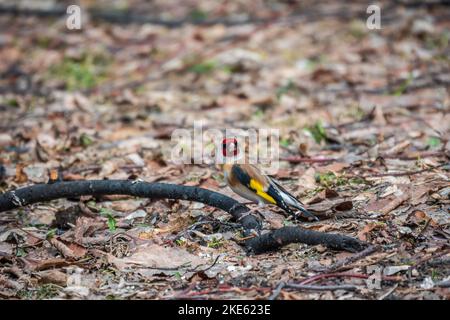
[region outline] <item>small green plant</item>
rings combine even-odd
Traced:
[[[430,136],[427,140],[427,145],[432,148],[437,148],[441,145],[441,141],[438,137],[432,136]]]
[[[353,177],[349,179],[348,178],[348,182],[351,184],[367,184],[365,185],[369,184],[369,182],[363,178],[359,177]]]
[[[54,284],[45,284],[39,287],[38,288],[36,294],[36,298],[40,300],[45,299],[50,299],[56,297],[59,293],[61,289],[62,288]]]
[[[408,76],[408,78],[397,87],[393,93],[394,96],[399,96],[403,95],[406,91],[408,87],[411,83],[413,79],[413,76],[411,72]]]
[[[350,105],[346,112],[342,115],[350,117],[356,120],[357,121],[361,120],[366,116],[366,112],[362,109],[360,105]]]
[[[312,136],[316,143],[319,144],[323,141],[326,141],[327,137],[326,131],[321,122],[322,121],[317,121],[315,124],[306,128],[305,127],[305,131],[309,132]]]
[[[208,61],[207,61],[195,64],[189,68],[189,71],[193,73],[200,74],[198,75],[208,74],[215,70],[216,68],[217,67],[215,62],[210,60]]]
[[[96,212],[100,210],[98,208],[95,201],[91,200],[92,201],[88,201],[86,204],[87,207],[92,210],[96,211]]]
[[[291,144],[291,143],[290,139],[286,138],[282,138],[280,141],[280,145],[286,148],[290,146]]]
[[[182,239],[177,239],[175,242],[176,245],[180,246],[184,246],[186,243],[186,241]]]
[[[213,173],[212,176],[213,179],[219,183],[219,184],[224,182],[225,178],[223,174],[224,173]]]
[[[190,14],[191,19],[195,22],[200,22],[204,21],[208,18],[208,14],[204,11],[198,8],[191,11]]]
[[[33,299],[33,292],[27,289],[22,289],[17,292],[17,296],[22,299]]]
[[[283,221],[283,226],[287,227],[288,226],[292,226],[296,225],[291,221],[286,219],[284,220]]]
[[[218,248],[222,246],[223,246],[223,241],[222,239],[218,239],[214,237],[213,238],[213,239],[207,243],[207,247],[212,248]]]
[[[302,197],[311,198],[315,196],[326,188],[322,187],[324,186],[319,186],[313,189],[307,190],[301,195]]]
[[[26,252],[24,249],[25,248],[18,247],[16,250],[16,257],[22,257],[26,256],[27,253]]]
[[[36,43],[38,47],[44,48],[44,49],[49,47],[51,43],[52,39],[44,35],[40,36],[38,36],[36,40]]]
[[[438,271],[437,270],[433,268],[431,272],[431,279],[434,281],[436,281],[439,275]]]
[[[112,211],[106,208],[101,208],[100,210],[100,214],[103,216],[107,217],[108,220],[107,223],[109,230],[113,232],[114,231],[116,230],[116,226],[117,226],[116,220],[113,215]]]
[[[428,49],[435,50],[444,50],[448,48],[450,37],[450,33],[448,32],[443,32],[436,36],[427,36],[425,40],[425,44]]]
[[[56,234],[57,229],[55,228],[51,229],[46,233],[46,239],[48,239],[48,240],[54,237]]]
[[[289,80],[288,83],[278,88],[277,87],[276,94],[277,100],[280,100],[282,97],[284,95],[297,90],[297,88],[295,84],[292,80]]]
[[[93,138],[86,134],[87,133],[82,133],[79,139],[80,143],[82,147],[86,148],[94,143],[94,142]]]
[[[6,103],[8,106],[14,108],[18,108],[19,106],[19,101],[15,98],[11,98],[7,100]]]
[[[258,119],[262,119],[264,116],[264,111],[260,108],[258,108],[255,112],[253,116],[254,116],[254,118]]]
[[[332,172],[327,172],[325,173],[315,173],[315,181],[321,185],[328,187],[333,186],[337,178],[335,174]]]
[[[365,24],[358,20],[353,20],[350,24],[349,31],[350,35],[356,39],[360,40],[364,38],[365,37],[367,33]]]

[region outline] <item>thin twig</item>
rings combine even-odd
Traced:
[[[369,175],[362,176],[362,178],[382,177],[389,176],[399,177],[400,176],[409,176],[418,174],[430,171],[444,166],[448,164],[446,163],[445,163],[437,166],[423,169],[414,171],[398,172],[385,173],[381,173]]]
[[[431,221],[432,221],[432,218],[428,218],[424,226],[420,231],[418,234],[418,236],[422,235],[428,227],[429,226]]]
[[[338,161],[340,159],[332,158],[312,158],[293,156],[289,156],[291,157],[283,157],[279,159],[282,161],[287,161],[291,163],[325,163]]]
[[[371,276],[370,275],[351,273],[323,273],[325,274],[321,274],[313,276],[302,281],[300,284],[303,285],[318,281],[319,280],[327,278],[340,277],[347,277],[354,278],[367,279]],[[383,276],[382,275],[381,280],[390,281],[399,281],[400,279],[399,277],[391,276]]]
[[[338,261],[325,270],[325,272],[334,272],[342,269],[342,267],[346,266],[368,256],[377,251],[380,250],[380,246],[375,245],[371,246],[370,246],[362,251],[340,261]]]
[[[415,263],[411,266],[409,268],[407,271],[408,277],[411,281],[412,277],[412,270],[425,263],[432,259],[447,255],[448,254],[450,253],[450,249],[446,249],[448,250],[444,250],[435,254],[432,254],[426,257],[421,259]]]
[[[212,264],[208,267],[206,269],[200,270],[201,272],[205,272],[210,269],[216,265],[218,261],[221,256],[220,254],[219,254],[214,261],[213,264]],[[197,268],[196,266],[195,270]],[[194,269],[193,271],[195,271]]]
[[[357,289],[357,287],[353,285],[323,285],[325,286],[310,285],[294,284],[288,283],[284,286],[291,288],[299,290],[313,290],[317,291],[338,290],[342,290],[353,291]]]
[[[270,296],[269,296],[268,300],[274,300],[278,297],[282,290],[285,286],[286,285],[284,281],[283,281],[281,282],[280,282]]]
[[[102,169],[102,165],[91,165],[83,167],[75,168],[74,168],[67,170],[63,170],[62,174],[78,174],[89,171],[98,171]],[[118,167],[118,169],[123,170],[143,169],[145,167],[141,165],[134,165],[130,164],[128,165],[123,165]]]
[[[405,160],[403,161],[413,160],[417,160],[422,158],[439,157],[443,157],[448,155],[445,152],[441,151],[427,151],[427,152],[412,154],[414,155],[380,155],[381,158],[390,159]]]
[[[441,281],[437,283],[436,284],[437,287],[446,288],[450,288],[450,280],[445,280],[447,281]]]
[[[378,298],[378,300],[383,300],[387,298],[389,296],[397,289],[398,285],[399,284],[395,284],[392,288]]]

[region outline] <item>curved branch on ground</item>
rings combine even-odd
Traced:
[[[127,195],[155,199],[175,199],[199,202],[225,211],[231,214],[233,218],[241,224],[245,230],[261,230],[261,221],[255,216],[248,213],[250,209],[232,198],[216,192],[198,187],[127,180],[86,180],[84,181],[65,181],[48,184],[39,184],[26,187],[0,194],[0,212],[9,210],[35,203],[48,201],[63,198],[70,198],[89,195],[93,196],[112,195]],[[355,252],[364,249],[365,243],[351,237],[308,230],[300,227],[284,227],[264,234],[245,241],[245,246],[249,251],[257,254],[278,249],[283,246],[291,243],[322,244],[333,249],[344,250]]]

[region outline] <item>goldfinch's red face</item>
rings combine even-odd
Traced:
[[[222,153],[224,157],[237,156],[238,152],[238,146],[237,139],[235,138],[224,138],[222,142]]]

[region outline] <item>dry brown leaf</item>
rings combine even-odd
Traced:
[[[108,261],[116,266],[119,270],[123,271],[130,268],[163,268],[161,269],[187,267],[192,268],[207,263],[207,261],[195,255],[194,255],[179,247],[165,247],[155,244],[145,244],[138,247],[131,256],[123,258],[117,258],[111,255],[108,255]]]
[[[192,218],[187,214],[179,215],[175,217],[170,219],[168,223],[164,225],[159,228],[156,228],[150,231],[144,232],[139,233],[139,238],[147,240],[152,239],[156,236],[160,236],[166,234],[171,234],[176,233],[188,227],[192,222]]]
[[[393,195],[383,199],[378,199],[371,202],[364,207],[367,212],[371,212],[380,213],[384,215],[388,214],[399,206],[404,202],[409,199],[409,195],[405,193],[403,193],[399,196],[393,196]]]
[[[296,172],[290,169],[287,169],[281,168],[277,171],[276,176],[279,179],[291,179],[296,173]]]
[[[57,237],[52,237],[49,241],[65,258],[69,258],[72,259],[77,260],[85,256],[87,252],[87,249],[82,246],[75,243],[66,243],[65,241],[59,240],[58,241]]]
[[[122,140],[126,140],[126,139],[131,137],[140,136],[146,132],[141,129],[134,126],[133,126],[131,127],[123,127],[118,129],[111,132],[106,136],[105,135],[105,140],[116,142]]]
[[[52,268],[56,268],[70,265],[71,263],[65,259],[60,258],[56,258],[46,259],[41,260],[30,258],[19,258],[20,262],[21,260],[25,266],[26,269],[32,271],[39,271],[48,269]]]
[[[319,202],[311,203],[308,204],[308,209],[309,209],[317,213],[331,211],[331,212],[340,211],[347,211],[352,209],[353,208],[353,204],[351,200],[345,200],[337,198],[335,198],[331,200],[329,199],[323,199]]]
[[[338,197],[339,195],[336,191],[327,188],[327,189],[324,190],[320,192],[315,196],[311,199],[306,202],[308,204],[313,204],[321,202],[326,199],[332,199]]]
[[[259,212],[264,216],[264,220],[270,224],[271,228],[277,229],[283,227],[285,218],[282,216],[278,214],[274,213],[269,210],[260,210]]]
[[[393,210],[397,208],[399,206],[404,202],[409,199],[409,195],[405,193],[403,193],[403,194],[397,197],[394,197],[387,205],[383,207],[380,211],[383,215],[385,215],[389,213]]]
[[[317,172],[324,173],[330,172],[337,173],[350,166],[348,163],[340,162],[334,162],[334,163],[324,166],[316,168]]]
[[[67,284],[67,278],[68,278],[67,274],[55,269],[51,270],[49,270],[41,271],[35,275],[37,275],[39,279],[39,283],[46,284],[50,283],[59,285],[60,286],[66,286]]]
[[[359,240],[363,241],[367,241],[367,237],[370,232],[380,226],[378,224],[374,222],[369,222],[371,223],[366,224],[364,228],[360,231],[358,232],[357,236]]]
[[[28,178],[23,169],[24,169],[25,165],[23,164],[17,164],[16,167],[16,173],[14,181],[18,183],[24,183],[28,181]]]
[[[300,176],[298,185],[306,189],[314,189],[316,186],[315,174],[316,172],[314,168],[312,167],[311,167],[307,169],[304,174]]]
[[[337,211],[347,211],[352,209],[353,208],[353,204],[352,201],[343,201],[333,206],[333,209]]]
[[[432,188],[432,186],[428,185],[423,185],[411,189],[411,198],[410,203],[415,206],[421,203],[423,203],[428,199],[428,195]]]
[[[219,184],[218,181],[212,178],[208,178],[206,179],[200,183],[199,187],[207,189],[216,190],[219,188]]]

